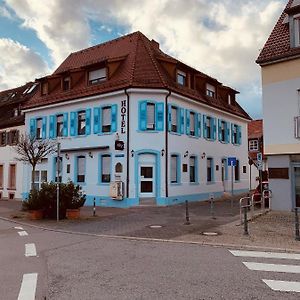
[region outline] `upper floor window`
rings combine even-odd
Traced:
[[[64,122],[64,118],[63,114],[61,114],[56,116],[56,135],[57,137],[61,137],[63,136]]]
[[[171,109],[171,132],[177,132],[178,130],[178,108],[174,106],[172,106]]]
[[[181,71],[177,71],[177,83],[181,85],[186,86],[187,78],[186,73]]]
[[[258,140],[249,140],[249,149],[250,153],[252,151],[258,151],[259,149],[258,144]]]
[[[228,143],[229,141],[229,135],[228,137],[230,130],[229,132],[228,123],[226,121],[218,119],[218,135],[219,141]]]
[[[300,18],[298,17],[296,18],[294,18],[294,35],[295,47],[299,47],[300,45]]]
[[[242,133],[241,130],[241,126],[235,124],[231,124],[231,132],[232,144],[239,145],[241,144]]]
[[[18,142],[19,133],[18,130],[12,130],[11,132],[10,130],[9,136],[10,134],[10,138],[9,138],[11,146],[12,145],[16,145]]]
[[[155,104],[150,102],[148,102],[147,105],[147,130],[155,130]]]
[[[6,146],[7,142],[7,136],[5,131],[4,131],[0,133],[0,146]]]
[[[69,77],[64,77],[63,80],[63,90],[65,91],[70,90],[71,86],[71,78]]]
[[[42,131],[43,119],[41,118],[37,118],[36,121],[36,139],[42,139]]]
[[[41,94],[43,95],[47,95],[48,93],[48,82],[43,82],[41,85]]]
[[[216,94],[216,90],[214,86],[210,84],[207,84],[206,87],[206,95],[210,97],[215,98]]]
[[[212,125],[211,127],[212,120],[211,122],[212,118],[209,116],[207,116],[206,119],[206,138],[211,139],[212,137]]]
[[[107,106],[102,108],[102,132],[111,132],[111,106]]]
[[[228,104],[231,105],[232,103],[232,99],[230,93],[228,96]]]
[[[77,122],[78,126],[78,130],[77,134],[80,135],[85,135],[86,131],[86,111],[79,111],[78,114],[78,124]]]
[[[96,84],[102,82],[106,80],[106,68],[103,68],[95,70],[89,72],[88,78],[90,86],[91,85]]]
[[[190,134],[191,136],[195,136],[195,128],[196,130],[195,126],[196,128],[195,123],[196,121],[195,114],[194,112],[190,112]]]

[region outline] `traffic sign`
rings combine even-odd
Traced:
[[[260,152],[258,153],[257,154],[257,161],[262,161],[262,153]]]
[[[227,162],[228,160],[228,166],[236,166],[237,159],[235,158],[237,157],[228,157]]]
[[[262,161],[258,161],[257,164],[257,166],[258,170],[262,170]]]

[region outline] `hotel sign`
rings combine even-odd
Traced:
[[[121,118],[121,134],[125,134],[126,132],[126,125],[127,111],[127,107],[126,100],[122,100],[124,101],[121,101],[121,116],[120,114]]]

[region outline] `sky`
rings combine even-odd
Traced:
[[[240,91],[238,101],[247,112],[255,119],[262,117],[261,87],[261,77],[260,68],[255,62],[258,55],[286,4],[288,0],[129,0],[125,1],[121,0],[0,0],[0,90],[16,87],[36,78],[50,74],[57,68],[70,53],[94,45],[107,41],[138,30],[145,34],[150,40],[154,39],[160,43],[160,47],[163,51],[189,65],[217,79],[224,84]]]

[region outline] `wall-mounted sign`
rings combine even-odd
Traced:
[[[124,101],[121,101],[121,134],[125,134],[126,132],[126,123],[127,109],[126,100],[122,100]]]
[[[120,140],[116,141],[115,142],[115,150],[124,150],[124,141],[118,141]]]

